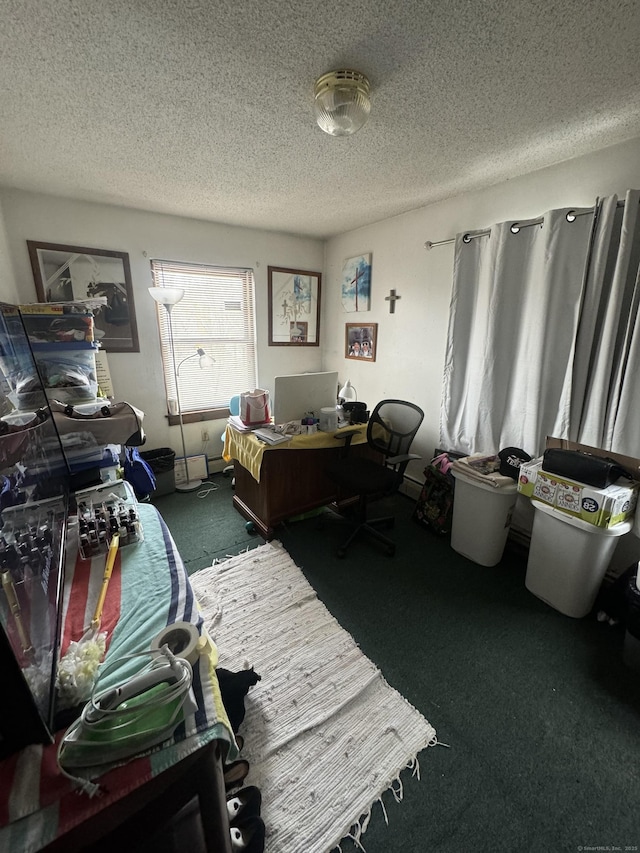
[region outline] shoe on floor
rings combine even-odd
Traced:
[[[254,816],[243,820],[239,820],[237,825],[230,827],[231,839],[231,846],[234,853],[263,853],[265,842],[265,825],[262,819]]]
[[[246,786],[238,791],[234,794],[227,796],[227,808],[230,825],[236,825],[239,821],[252,817],[257,817],[260,815],[261,801],[261,791],[255,786]]]
[[[249,762],[243,759],[238,760],[224,765],[223,772],[226,792],[232,790],[240,786],[246,777],[249,771]]]

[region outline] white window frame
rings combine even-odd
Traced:
[[[157,313],[169,422],[178,423],[177,413],[169,401],[178,400],[171,348],[170,325],[172,330],[181,411],[184,422],[227,417],[229,401],[232,396],[257,385],[257,348],[255,302],[255,282],[252,268],[235,268],[151,259],[151,273],[154,286],[183,288],[184,296],[171,310],[171,325],[167,310],[158,304]],[[198,356],[198,348],[214,359],[214,365],[202,368]]]

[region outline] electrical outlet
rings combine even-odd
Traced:
[[[201,434],[203,443],[204,442],[208,442],[209,440],[209,432],[205,429],[203,429]]]

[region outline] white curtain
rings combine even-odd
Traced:
[[[569,437],[589,445],[636,457],[640,457],[640,331],[638,327],[640,242],[639,190],[627,191],[623,206],[618,205],[616,196],[605,199],[599,206],[588,274],[586,278],[580,328],[577,342],[571,427]]]
[[[578,211],[574,221],[568,221],[566,209],[547,212],[539,224],[507,222],[493,227],[488,236],[457,237],[441,415],[441,441],[444,446],[466,452],[491,452],[509,445],[519,446],[534,455],[542,451],[548,434],[640,457],[640,423],[636,401],[640,399],[640,325],[637,321],[640,304],[640,191],[629,190],[622,205],[614,195],[597,203],[592,212]]]
[[[552,435],[612,449],[640,456],[640,424],[632,416],[632,403],[640,388],[640,330],[635,322],[638,306],[638,192],[629,192],[623,214],[616,205],[617,197],[607,199],[592,210],[556,209],[545,214],[540,224],[506,222],[492,227],[488,236],[457,237],[441,414],[440,439],[443,447],[464,452],[494,452],[511,444],[536,455],[544,449],[546,437]],[[568,212],[579,214],[569,222]]]

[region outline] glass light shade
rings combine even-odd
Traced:
[[[354,134],[364,125],[368,118],[370,110],[370,101],[369,96],[370,88],[368,79],[361,73],[351,70],[332,71],[320,77],[315,83],[315,113],[317,123],[323,131],[333,136],[346,136]]]
[[[155,301],[166,306],[172,306],[178,303],[184,296],[184,289],[175,287],[150,287],[148,289],[150,294]]]

